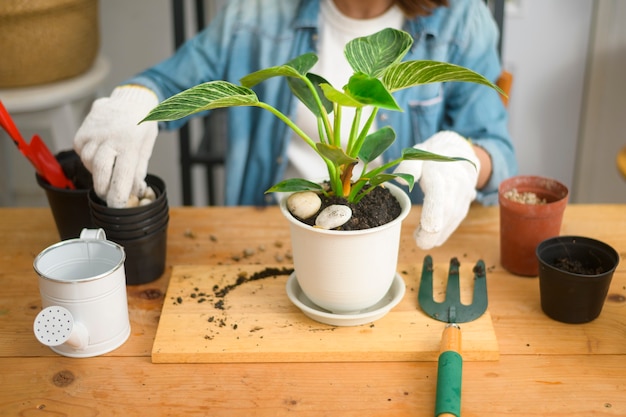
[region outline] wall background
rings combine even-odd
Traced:
[[[510,104],[510,129],[516,146],[521,174],[540,174],[559,179],[571,188],[573,183],[576,149],[582,105],[588,49],[593,11],[593,2],[588,0],[524,0],[516,3],[520,6],[514,13],[510,10],[505,22],[503,50],[503,64],[515,76]]]
[[[626,146],[626,83],[622,80],[626,69],[626,28],[622,22],[626,22],[626,2],[619,0],[602,0],[596,6],[596,27],[591,41],[590,60],[582,112],[577,160],[574,185],[574,196],[577,200],[593,202],[626,202],[626,179],[617,172],[614,161],[617,153]]]
[[[626,202],[626,181],[619,177],[614,162],[617,149],[626,145],[626,106],[624,102],[626,85],[621,78],[626,64],[626,31],[620,23],[626,20],[626,1],[612,0],[511,0],[506,14],[503,44],[503,64],[515,76],[510,104],[510,128],[517,150],[521,173],[551,176],[570,186],[573,202]],[[170,0],[101,0],[101,52],[111,61],[111,71],[102,88],[102,95],[108,95],[113,87],[135,73],[169,56],[173,51],[172,17]],[[172,206],[181,204],[178,146],[175,132],[160,132],[148,171],[165,178],[168,188],[168,197]],[[40,198],[24,200],[30,205],[47,204],[40,190],[34,189]],[[208,0],[210,10],[218,5],[220,1]],[[204,181],[200,170],[196,174],[197,182]],[[197,187],[198,192],[203,193],[203,187]]]

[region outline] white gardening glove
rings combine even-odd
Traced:
[[[434,135],[424,142],[413,147],[446,156],[459,157],[465,158],[473,162],[475,166],[466,161],[445,162],[425,161],[402,161],[394,172],[411,174],[419,184],[424,194],[424,199],[420,224],[414,233],[414,237],[418,246],[425,250],[442,245],[456,229],[467,214],[471,203],[476,197],[476,188],[480,164],[470,142],[455,132],[443,131]]]
[[[138,124],[158,103],[157,95],[147,88],[129,85],[115,88],[110,97],[96,100],[74,139],[74,147],[86,168],[92,173],[95,193],[106,202],[107,206],[117,208],[125,207],[131,194],[140,198],[144,195],[146,188],[145,180],[148,164],[158,132],[157,122],[146,122]]]

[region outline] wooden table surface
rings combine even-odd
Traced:
[[[147,285],[127,287],[132,331],[130,339],[116,351],[100,357],[77,359],[61,357],[37,342],[33,334],[33,320],[41,308],[36,275],[31,264],[38,252],[59,240],[48,208],[2,208],[0,214],[0,416],[247,416],[433,416],[437,362],[263,363],[207,364],[152,364],[150,355],[173,264],[290,264],[288,225],[277,209],[240,208],[172,208],[168,234],[167,267],[163,277]],[[599,238],[617,249],[621,258],[600,318],[584,325],[567,325],[550,320],[540,311],[538,279],[508,275],[499,264],[498,207],[473,207],[463,224],[445,245],[429,252],[437,262],[454,256],[474,262],[482,257],[488,267],[489,308],[499,344],[500,360],[488,362],[468,362],[464,363],[462,410],[464,416],[626,416],[626,205],[571,205],[566,209],[562,233]],[[416,247],[411,236],[420,216],[420,207],[416,205],[403,226],[400,263],[421,265],[425,252]]]

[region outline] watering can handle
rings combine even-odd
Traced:
[[[462,369],[463,362],[461,354],[461,329],[457,324],[451,323],[446,326],[442,335],[441,352],[438,361],[438,368],[435,411],[435,417],[460,417],[461,407]]]
[[[85,240],[106,240],[106,234],[103,228],[93,229],[83,228],[80,234],[79,238]]]

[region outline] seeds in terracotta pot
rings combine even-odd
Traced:
[[[287,202],[287,209],[295,216],[302,219],[308,219],[317,213],[321,206],[321,199],[317,194],[311,191],[297,192],[289,196]]]
[[[317,217],[315,222],[316,226],[325,229],[333,229],[343,225],[350,220],[352,215],[352,211],[349,206],[341,205],[331,205],[322,210]]]
[[[515,202],[526,204],[546,204],[546,199],[540,198],[533,192],[520,192],[516,189],[512,189],[505,192],[504,197]]]

